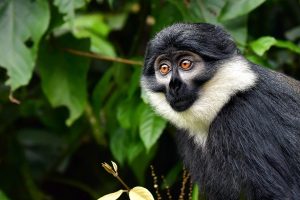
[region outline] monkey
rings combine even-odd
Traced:
[[[176,23],[158,32],[147,44],[141,78],[141,87],[154,111],[176,127],[177,131],[175,135],[176,143],[184,164],[199,187],[205,198],[209,200],[236,200],[241,198],[249,200],[289,200],[300,199],[300,82],[279,72],[268,69],[248,61],[241,53],[230,34],[225,31],[221,26],[205,23]]]

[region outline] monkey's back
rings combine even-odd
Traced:
[[[291,199],[300,199],[300,193],[300,83],[284,75],[261,68],[253,65],[252,70],[258,74],[258,80],[255,87],[247,91],[236,94],[222,109],[212,123],[210,127],[206,143],[204,147],[197,145],[192,138],[182,131],[178,135],[178,143],[184,162],[199,185],[202,190],[206,192],[207,199],[239,199],[242,195],[248,199],[270,199],[274,200]]]

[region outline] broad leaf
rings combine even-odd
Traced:
[[[27,84],[31,78],[37,54],[37,51],[40,39],[48,27],[50,15],[49,8],[47,0],[38,0],[34,1],[26,0],[5,0],[0,2],[0,42],[1,46],[0,51],[0,66],[4,67],[7,71],[8,77],[6,84],[10,86],[12,91],[13,91],[22,86]],[[33,45],[28,48],[25,44],[26,40]]]
[[[153,159],[157,152],[157,146],[159,145],[155,145],[149,150],[147,152],[142,142],[140,141],[134,143],[136,143],[136,148],[132,148],[134,144],[131,144],[131,146],[129,150],[128,149],[128,154],[129,158],[128,159],[130,167],[135,175],[140,185],[144,185],[145,183],[145,175],[146,171],[148,171],[150,163]]]
[[[110,144],[109,146],[112,153],[114,157],[120,165],[123,165],[127,157],[127,150],[129,145],[130,147],[130,141],[129,134],[122,129],[118,129],[113,132],[110,140]]]
[[[150,192],[150,191],[143,187],[138,186],[133,188],[129,191],[129,196],[130,200],[154,200],[154,198]]]
[[[136,108],[135,102],[127,99],[128,100],[125,100],[119,104],[117,112],[117,118],[121,126],[125,129],[130,129],[128,128],[132,127],[132,123],[131,123],[133,119],[134,111],[135,106]]]
[[[54,0],[54,5],[58,7],[60,13],[64,14],[65,16],[64,18],[66,22],[70,20],[70,21],[74,20],[75,14],[75,10],[84,6],[85,6],[86,1],[84,0]]]
[[[101,108],[105,102],[105,98],[108,96],[112,96],[110,94],[114,85],[112,79],[114,71],[114,69],[115,68],[111,67],[109,69],[105,71],[103,75],[99,81],[96,85],[93,92],[92,96],[92,100],[94,111],[95,113],[99,113],[99,112]]]
[[[199,22],[200,19],[202,23],[203,22],[204,22],[216,24],[218,23],[218,17],[220,13],[222,8],[224,7],[225,3],[224,1],[216,0],[191,0],[190,10],[198,17],[195,22]]]
[[[166,125],[166,121],[160,117],[156,115],[152,109],[147,105],[145,104],[141,104],[140,111],[141,113],[139,131],[140,129],[140,136],[147,150],[149,150],[155,143],[158,139],[162,133]]]
[[[85,51],[89,50],[89,44],[88,40],[77,40],[67,35],[54,42],[60,47],[58,47],[45,42],[45,46],[42,46],[38,62],[38,68],[41,76],[42,84],[42,89],[53,107],[65,106],[69,109],[70,113],[69,117],[66,122],[70,126],[83,112],[86,104],[87,95],[86,86],[86,78],[89,65],[89,59],[88,59],[74,55],[62,50],[62,48],[72,48]]]
[[[239,48],[243,48],[246,44],[247,40],[247,36],[248,32],[247,27],[247,21],[248,17],[246,16],[242,16],[231,20],[229,20],[223,23],[223,25],[225,28],[232,36],[236,42]]]
[[[262,37],[251,43],[250,42],[250,46],[255,53],[260,56],[261,56],[274,45],[276,44],[276,39],[272,37],[268,36],[264,36],[266,37]]]
[[[225,6],[223,8],[220,15],[219,19],[222,21],[224,21],[236,18],[237,17],[248,14],[250,12],[266,1],[267,0],[227,0],[227,2]]]
[[[294,52],[300,54],[300,47],[289,41],[276,40],[275,38],[268,36],[264,36],[251,43],[250,42],[250,46],[255,53],[260,56],[261,56],[273,46],[277,46],[276,47],[289,49],[289,50]]]
[[[78,38],[90,38],[91,40],[91,46],[90,50],[96,53],[98,53],[104,55],[115,57],[116,55],[115,50],[113,46],[106,38],[111,30],[104,20],[104,17],[100,14],[91,14],[89,15],[82,15],[75,18],[74,23],[74,27],[72,30],[73,34]]]
[[[274,45],[281,48],[284,48],[289,49],[289,50],[294,52],[300,54],[300,46],[298,46],[293,43],[289,41],[287,41],[277,40],[276,44]]]
[[[111,193],[101,197],[102,198],[97,199],[100,200],[116,200],[121,196],[124,191],[125,190],[118,190],[117,192]]]

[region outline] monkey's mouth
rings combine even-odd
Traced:
[[[191,98],[193,97],[189,98],[179,99],[173,99],[169,101],[170,106],[171,106],[175,111],[180,112],[187,110],[190,106],[191,107],[195,100],[195,98]]]

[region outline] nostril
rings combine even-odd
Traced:
[[[177,95],[182,86],[182,82],[178,79],[177,78],[173,78],[173,80],[172,78],[169,84],[169,87],[171,94],[176,95]]]

